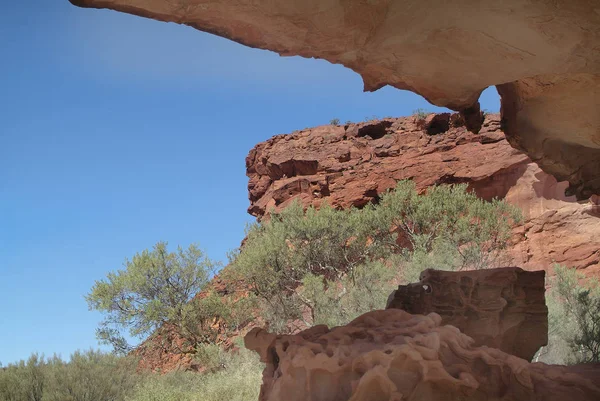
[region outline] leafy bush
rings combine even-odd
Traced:
[[[498,261],[508,242],[512,222],[519,219],[519,211],[501,201],[485,202],[467,191],[466,185],[432,187],[423,196],[417,193],[414,183],[402,180],[395,190],[383,195],[377,205],[370,204],[361,209],[337,210],[327,205],[318,210],[310,206],[305,212],[298,202],[277,213],[271,213],[268,220],[250,226],[244,247],[232,259],[232,271],[253,290],[261,302],[262,317],[274,331],[289,332],[298,329],[293,323],[310,326],[316,323],[341,324],[374,307],[368,300],[376,295],[382,304],[394,283],[398,270],[408,279],[413,280],[425,268],[461,269],[491,267]],[[403,241],[398,241],[398,233],[402,236]]]
[[[324,324],[330,327],[342,325],[369,311],[377,309],[384,309],[386,300],[397,282],[395,270],[381,261],[375,261],[359,265],[353,270],[353,275],[346,275],[338,282],[328,282],[324,285],[322,277],[309,273],[303,278],[303,284],[298,291],[303,300],[311,305],[314,310],[314,324]]]
[[[223,401],[248,401],[258,399],[263,366],[255,353],[245,350],[234,353],[223,353],[221,357],[227,361],[224,367],[216,372],[202,373],[176,371],[165,375],[136,372],[137,360],[96,351],[74,352],[69,363],[56,356],[49,359],[34,354],[26,361],[22,361],[0,369],[0,400],[5,401]]]
[[[413,273],[407,272],[406,278],[414,282],[415,273],[430,267],[448,270],[478,269],[497,266],[504,263],[505,251],[509,243],[513,223],[521,221],[521,215],[518,209],[501,200],[485,201],[478,198],[473,192],[468,192],[466,184],[450,186],[445,185],[431,187],[423,196],[417,193],[415,185],[412,181],[400,181],[395,190],[383,195],[379,204],[369,209],[370,218],[381,220],[376,225],[379,230],[394,226],[409,244],[403,251],[406,257],[406,261]]]
[[[258,399],[261,381],[263,365],[258,361],[258,357],[255,353],[245,350],[241,350],[235,354],[227,353],[223,356],[229,361],[224,368],[212,373],[200,374],[192,372],[173,372],[163,375],[149,375],[134,389],[133,394],[127,397],[125,401],[249,401]]]
[[[596,280],[586,278],[575,269],[558,265],[554,266],[555,275],[547,300],[549,311],[549,344],[540,351],[536,359],[542,362],[563,364],[593,362],[600,362],[600,286]],[[586,280],[585,287],[579,283]]]
[[[84,352],[77,351],[73,354],[70,361],[66,362],[57,356],[47,359],[34,353],[27,361],[21,361],[0,371],[0,400],[7,401],[110,401],[123,400],[139,379],[135,371],[136,364],[134,360],[91,350]]]
[[[180,347],[174,347],[181,352],[187,352],[200,343],[212,343],[216,341],[222,327],[215,324],[215,320],[221,318],[225,319],[228,315],[228,310],[219,296],[210,292],[203,297],[196,297],[207,285],[214,272],[215,264],[208,259],[197,246],[191,245],[186,251],[179,247],[177,252],[168,253],[166,242],[159,242],[151,251],[145,250],[125,262],[125,269],[109,273],[105,280],[97,281],[86,298],[90,308],[105,313],[106,317],[97,331],[97,335],[101,342],[111,344],[117,352],[127,353],[131,348],[122,334],[122,330],[127,330],[131,337],[143,338],[165,326],[173,327],[185,343]],[[178,344],[170,343],[171,349]]]
[[[44,357],[34,353],[29,357],[27,361],[22,360],[15,364],[11,364],[4,368],[0,368],[0,400],[7,401],[41,401],[43,396],[44,388],[47,382],[45,372],[44,372],[46,364]]]
[[[330,120],[330,124],[333,125],[338,125],[340,124],[340,120],[337,118],[333,118],[335,119]]]

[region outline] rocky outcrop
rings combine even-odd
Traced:
[[[600,370],[596,368],[552,366],[539,363],[531,364],[524,360],[492,348],[475,346],[473,340],[452,326],[442,324],[442,318],[434,313],[427,315],[412,315],[397,308],[366,313],[347,325],[330,329],[324,326],[317,326],[293,336],[278,336],[257,328],[252,330],[245,338],[246,347],[257,352],[266,366],[259,401],[333,400],[372,401],[453,401],[466,400],[489,401],[529,400],[546,401],[563,400],[594,401],[600,399]]]
[[[484,88],[496,85],[502,98],[502,118],[505,131],[511,145],[523,151],[545,171],[571,184],[568,192],[587,199],[592,193],[600,193],[600,64],[600,8],[596,0],[567,0],[524,2],[520,0],[462,0],[453,2],[410,0],[401,1],[379,0],[308,1],[190,0],[70,0],[74,4],[85,7],[108,8],[154,19],[185,24],[250,46],[274,51],[285,56],[296,55],[319,58],[348,67],[362,76],[365,90],[376,90],[386,85],[418,93],[434,104],[461,111],[469,128],[475,131],[481,126],[478,98]]]
[[[412,179],[422,191],[433,184],[452,183],[466,183],[483,199],[503,198],[523,210],[524,223],[516,228],[510,252],[513,264],[529,270],[545,269],[552,273],[552,264],[556,262],[582,269],[588,274],[600,275],[600,207],[589,202],[577,202],[575,196],[565,197],[566,182],[559,183],[551,176],[545,173],[526,156],[509,146],[504,137],[499,115],[486,114],[479,135],[468,132],[458,114],[436,116],[432,114],[423,119],[415,117],[382,120],[339,126],[329,125],[273,137],[252,149],[246,160],[249,183],[250,213],[260,218],[270,208],[279,210],[297,199],[305,205],[319,205],[325,201],[336,207],[360,206],[377,199],[380,194],[393,187],[400,179]]]
[[[545,303],[545,271],[528,272],[516,267],[506,268],[453,272],[428,269],[421,273],[420,282],[400,286],[391,294],[387,308],[401,309],[410,313],[426,315],[436,313],[441,316],[443,325],[452,325],[473,339],[475,346],[486,346],[499,349],[509,354],[531,361],[537,351],[548,342],[548,310]]]
[[[527,157],[509,146],[500,127],[500,118],[496,115],[487,115],[479,134],[473,134],[464,127],[439,124],[434,113],[424,118],[412,117],[378,120],[341,126],[328,125],[277,136],[255,146],[246,158],[250,204],[249,213],[259,218],[272,208],[279,210],[298,198],[305,205],[312,204],[318,206],[324,201],[336,207],[362,206],[376,199],[378,195],[395,186],[398,180],[412,179],[420,191],[434,184],[451,183],[468,183],[483,198],[504,197],[514,183],[505,178],[517,179],[513,172],[524,168],[530,162]],[[433,125],[437,135],[427,134]],[[439,126],[444,125],[445,131],[440,131]]]

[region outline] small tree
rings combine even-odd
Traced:
[[[99,311],[107,314],[97,331],[97,336],[101,342],[113,345],[117,352],[126,352],[132,349],[124,337],[123,330],[131,336],[142,339],[155,332],[162,327],[173,328],[183,341],[178,350],[182,352],[191,351],[197,344],[215,341],[219,328],[215,323],[218,319],[227,317],[227,307],[216,294],[209,292],[200,297],[195,296],[205,289],[215,270],[215,264],[209,260],[197,246],[191,245],[185,250],[179,247],[176,252],[168,252],[166,242],[158,242],[151,251],[147,250],[137,254],[130,260],[126,260],[124,270],[109,273],[106,279],[97,281],[86,298],[90,309]]]

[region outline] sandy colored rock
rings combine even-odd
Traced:
[[[516,228],[509,252],[511,264],[530,270],[547,270],[551,275],[553,263],[559,263],[578,268],[589,275],[600,276],[600,207],[592,201],[577,202],[575,196],[565,197],[564,192],[568,185],[545,173],[526,156],[509,146],[504,137],[499,115],[487,114],[479,134],[474,134],[466,129],[461,118],[455,114],[450,116],[448,130],[434,135],[427,134],[425,125],[416,117],[380,120],[343,126],[328,125],[277,136],[257,145],[248,155],[246,162],[249,185],[250,213],[260,218],[270,208],[279,210],[298,198],[304,205],[319,205],[326,201],[336,207],[361,206],[376,199],[382,193],[394,187],[397,180],[408,179],[415,181],[420,191],[434,184],[449,183],[466,183],[483,199],[503,198],[523,211],[524,223]],[[423,123],[435,121],[431,114]],[[446,115],[441,119],[445,126]]]
[[[512,401],[516,400],[555,401],[575,400],[580,401],[597,401],[600,397],[600,370],[595,367],[568,367],[531,363],[493,348],[474,346],[474,341],[454,327],[442,324],[442,318],[434,313],[427,315],[412,315],[397,308],[366,313],[347,325],[330,329],[324,326],[317,326],[293,336],[277,336],[257,328],[252,330],[245,338],[246,347],[258,352],[266,364],[259,401],[347,400],[356,401]]]
[[[387,308],[401,309],[412,314],[421,314],[438,313],[442,319],[442,324],[455,326],[463,333],[472,338],[475,346],[489,346],[530,361],[538,350],[548,342],[548,310],[545,303],[545,274],[544,270],[531,272],[515,267],[454,272],[429,269],[422,272],[418,283],[399,286],[390,297]]]
[[[70,0],[74,4],[85,7],[108,8],[159,20],[185,24],[253,47],[271,50],[285,56],[294,55],[319,58],[348,67],[362,76],[365,90],[376,90],[386,85],[415,92],[437,105],[461,111],[469,128],[476,131],[480,125],[478,97],[485,88],[496,85],[502,98],[503,124],[511,145],[526,153],[548,173],[571,184],[569,192],[586,199],[593,193],[600,193],[600,100],[600,6],[597,0],[567,0],[526,2],[519,0],[459,0],[455,1],[389,0],[288,0],[272,1],[236,0]]]

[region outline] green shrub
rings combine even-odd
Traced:
[[[131,391],[139,379],[135,371],[137,365],[135,360],[91,350],[84,352],[78,351],[71,355],[70,361],[66,362],[57,356],[47,359],[34,353],[28,360],[9,365],[6,369],[0,370],[0,400],[7,401],[112,401],[123,400],[127,393]]]
[[[185,250],[180,248],[175,252],[168,252],[166,243],[160,241],[151,251],[145,250],[125,262],[125,269],[109,273],[105,280],[97,281],[86,298],[90,309],[100,311],[106,315],[97,332],[97,336],[102,343],[111,344],[117,352],[127,353],[131,348],[121,333],[125,330],[130,336],[143,339],[165,325],[175,329],[179,337],[185,341],[181,348],[173,342],[166,344],[171,352],[188,352],[200,343],[215,343],[223,327],[215,324],[216,319],[227,320],[230,311],[219,295],[209,292],[203,297],[195,297],[198,293],[205,289],[215,271],[215,264],[207,258],[199,248],[194,245]]]
[[[133,394],[127,397],[125,401],[252,401],[258,399],[262,375],[262,370],[264,366],[260,363],[256,354],[247,350],[241,350],[234,354],[229,354],[225,357],[229,361],[224,368],[215,372],[202,374],[191,372],[173,372],[163,375],[152,374],[147,376],[134,390]]]
[[[600,362],[600,286],[596,280],[585,277],[575,269],[558,265],[554,265],[555,276],[551,283],[552,287],[547,296],[547,302],[549,310],[549,344],[541,350],[536,357],[537,360],[549,363],[566,364],[592,362]],[[581,285],[583,281],[587,282],[585,286]]]
[[[395,189],[383,195],[377,205],[370,204],[360,209],[337,210],[325,204],[318,210],[310,206],[305,212],[297,201],[280,212],[270,214],[269,219],[250,226],[244,246],[231,260],[232,272],[237,280],[245,281],[260,300],[262,317],[273,331],[282,332],[295,331],[298,327],[292,323],[310,326],[316,323],[341,324],[375,306],[357,305],[356,299],[368,300],[376,287],[386,292],[398,281],[389,279],[402,273],[404,279],[414,280],[424,268],[443,268],[453,270],[492,267],[500,260],[508,243],[512,222],[519,219],[518,210],[501,201],[485,202],[466,190],[466,185],[432,187],[423,196],[417,193],[414,183],[402,180]],[[398,232],[406,240],[400,246],[397,242]],[[378,301],[384,302],[386,295],[378,292]]]
[[[46,363],[44,356],[33,353],[26,362],[22,360],[14,364],[10,364],[4,368],[0,368],[0,400],[7,401],[41,401],[47,381],[45,369]]]
[[[336,125],[336,126],[340,124],[340,120],[337,118],[333,118],[335,119],[330,120],[330,125]]]
[[[136,373],[137,361],[131,359],[97,351],[75,352],[68,363],[57,356],[47,359],[34,353],[27,361],[22,361],[0,369],[0,400],[5,401],[230,401],[250,401],[258,399],[262,371],[264,365],[260,363],[256,354],[247,350],[232,353],[222,352],[219,357],[225,361],[217,372],[202,373],[178,371],[163,375],[152,373]]]

